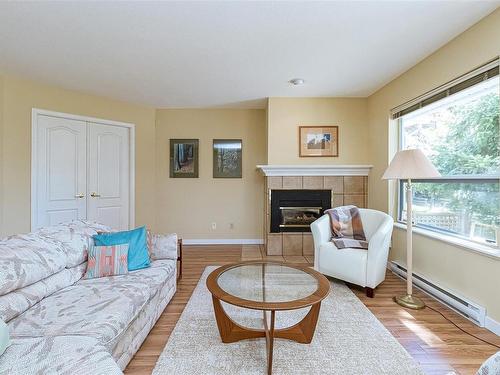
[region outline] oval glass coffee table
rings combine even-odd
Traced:
[[[215,316],[220,335],[223,343],[230,343],[253,338],[266,338],[266,344],[268,363],[268,375],[272,372],[273,350],[274,338],[287,339],[306,344],[311,342],[314,334],[319,314],[321,302],[328,294],[330,289],[330,284],[327,278],[311,268],[296,265],[273,262],[257,261],[248,261],[219,267],[208,276],[206,283],[212,297]],[[263,311],[264,329],[256,329],[244,327],[233,321],[226,313],[221,305],[221,301],[240,307]],[[293,310],[307,307],[311,307],[306,316],[299,323],[287,328],[275,329],[275,316],[277,311]]]

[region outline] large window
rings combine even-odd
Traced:
[[[442,174],[442,178],[434,180],[413,180],[413,210],[415,225],[498,247],[500,229],[500,140],[499,117],[499,88],[498,67],[492,76],[485,76],[478,82],[450,95],[450,90],[441,92],[441,98],[424,105],[420,104],[420,110],[414,107],[405,114],[400,112],[397,116],[400,128],[400,149],[420,148]],[[404,194],[405,182],[400,180],[399,207],[399,220],[405,223],[407,215]]]

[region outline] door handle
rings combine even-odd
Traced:
[[[75,198],[84,198],[84,194],[77,194],[79,195],[75,195]]]
[[[101,197],[101,195],[94,192],[91,193],[91,197],[97,198],[95,197]]]

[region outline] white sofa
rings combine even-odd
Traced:
[[[12,343],[0,358],[0,375],[13,374],[120,374],[138,349],[176,291],[177,237],[170,234],[171,240],[156,241],[153,246],[151,267],[131,272],[125,275],[92,279],[82,279],[86,268],[87,250],[95,233],[110,230],[101,225],[78,221],[45,228],[29,234],[8,237],[0,241],[0,318],[8,324]],[[170,249],[158,248],[159,244]]]
[[[314,268],[323,274],[365,287],[367,296],[373,297],[374,290],[385,278],[388,255],[393,226],[393,218],[382,212],[370,209],[360,209],[360,215],[366,238],[369,243],[368,250],[362,249],[338,249],[331,240],[332,236],[330,221],[328,214],[324,215],[311,224],[311,229],[314,241]]]

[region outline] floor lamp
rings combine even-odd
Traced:
[[[420,149],[410,149],[397,152],[385,172],[382,178],[387,180],[392,179],[407,180],[406,191],[407,213],[407,291],[406,295],[394,297],[395,302],[404,307],[412,309],[421,309],[425,307],[425,303],[417,297],[412,295],[412,228],[413,224],[412,211],[412,179],[420,179],[440,177],[440,174]]]

